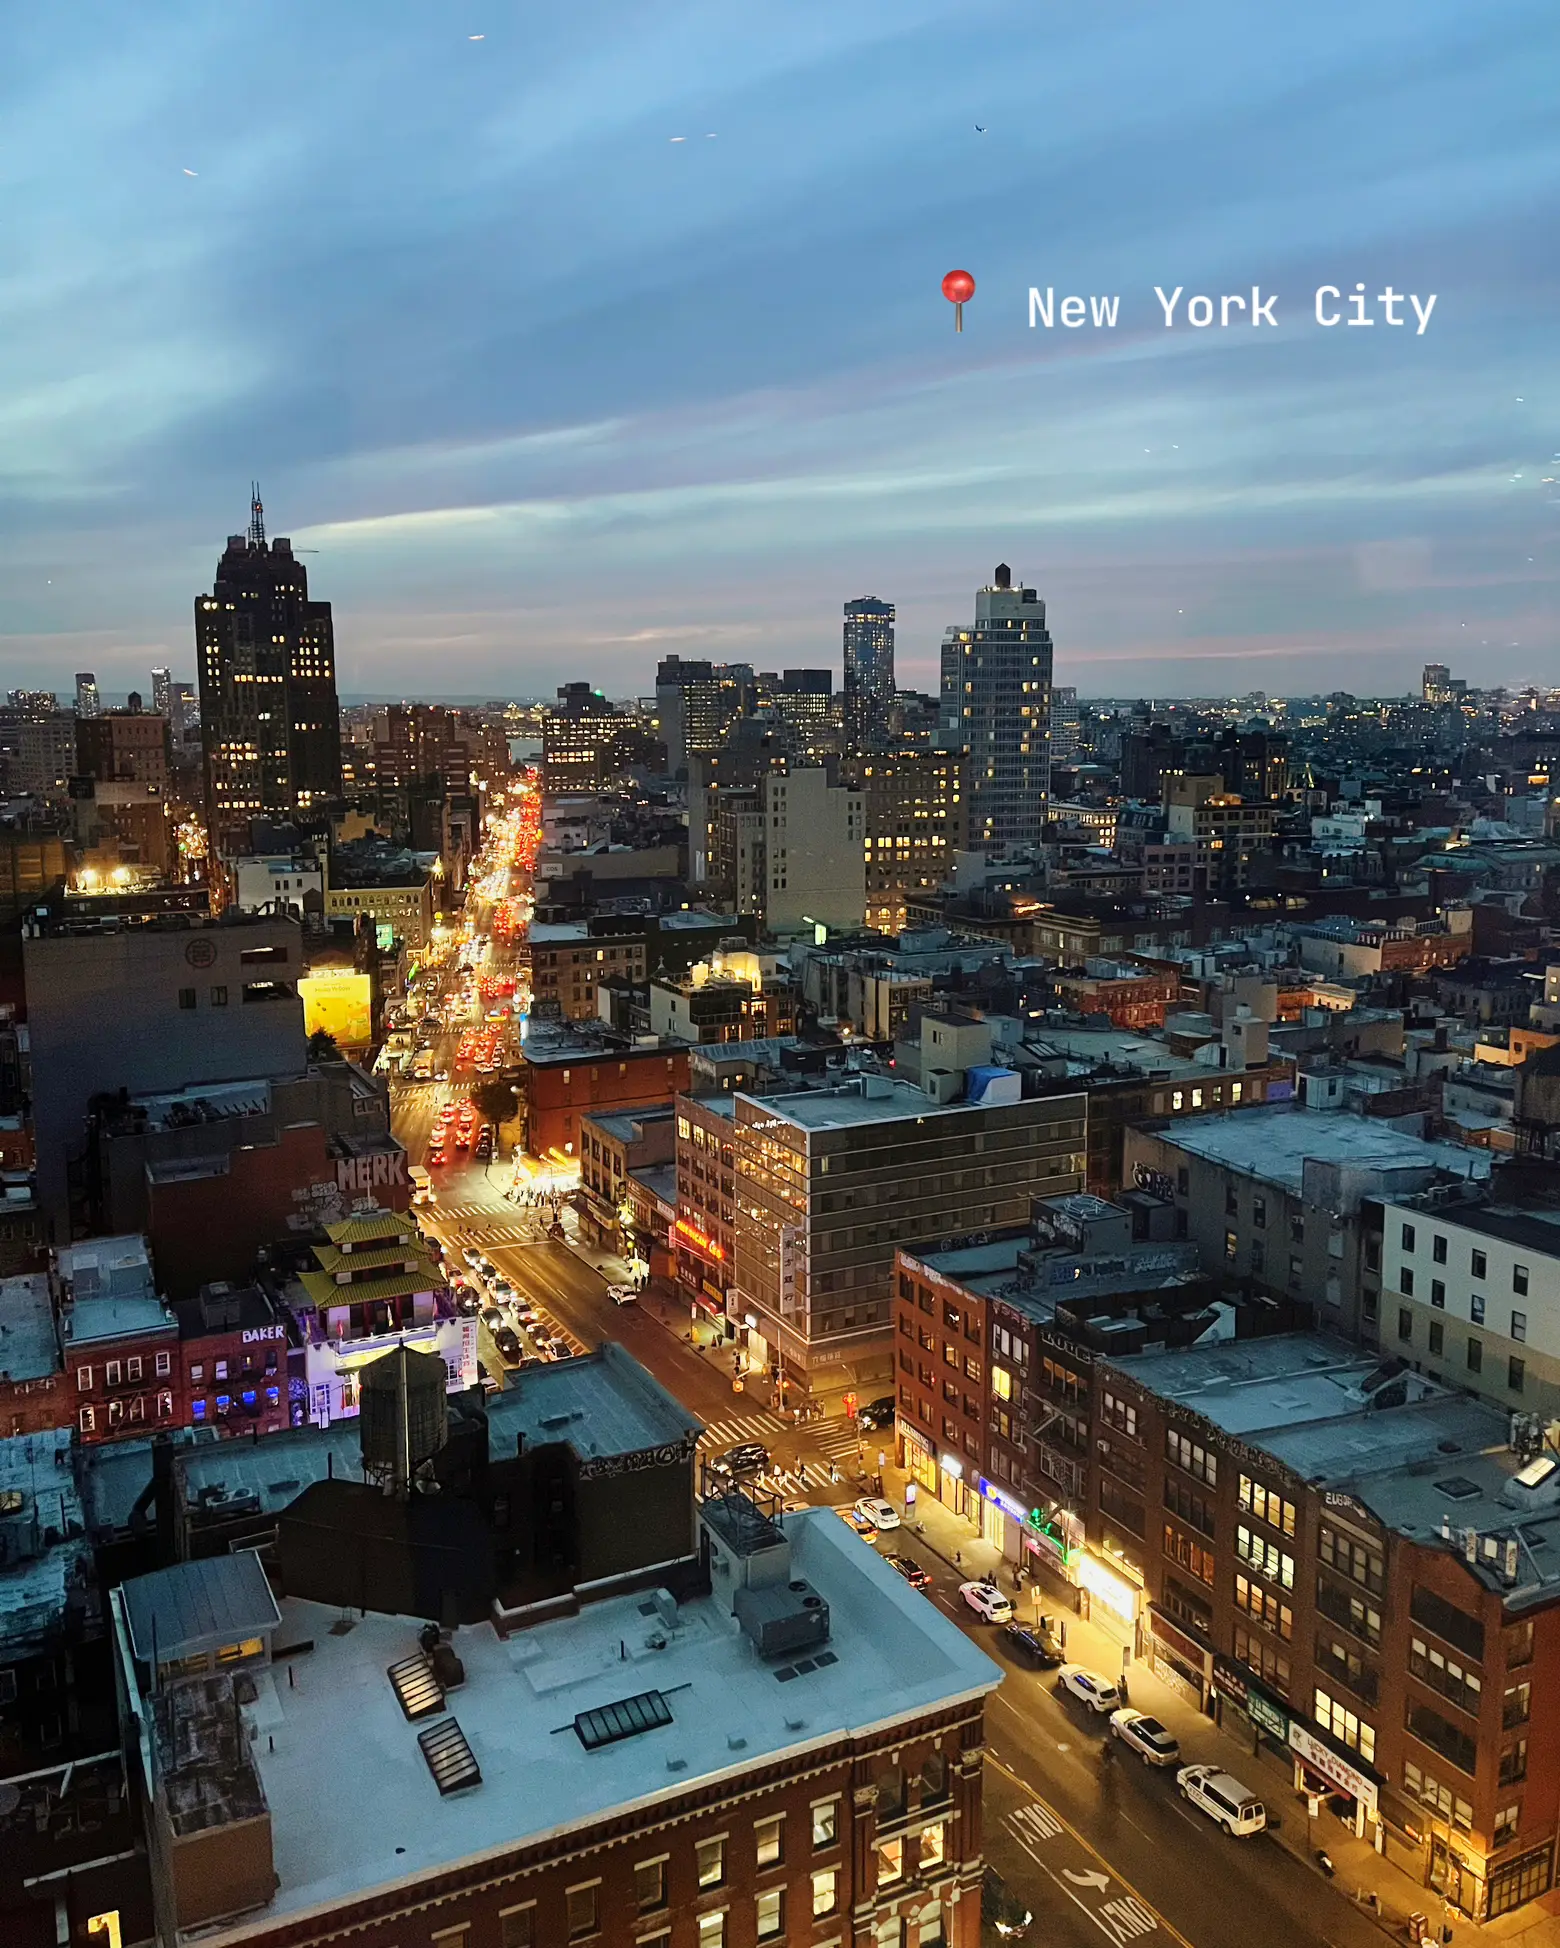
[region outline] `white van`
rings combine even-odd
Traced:
[[[1266,1823],[1266,1807],[1252,1791],[1231,1775],[1207,1764],[1195,1764],[1178,1769],[1177,1783],[1180,1793],[1235,1837],[1244,1837],[1264,1830]]]

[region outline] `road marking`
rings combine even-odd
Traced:
[[[1110,1885],[1110,1877],[1096,1870],[1089,1870],[1083,1873],[1077,1873],[1070,1869],[1063,1869],[1064,1877],[1074,1885],[1093,1888],[1102,1892]]]
[[[1133,1886],[1069,1820],[1047,1805],[1045,1810],[1110,1877],[1124,1887],[1131,1898],[1129,1905],[1122,1896],[1094,1910],[1057,1876],[1026,1841],[1019,1837],[1018,1843],[1057,1887],[1111,1939],[1119,1945],[1159,1928],[1182,1948],[1193,1948],[1193,1944]],[[1043,1804],[1025,1779],[988,1749],[986,1761],[1005,1774],[1029,1799],[1029,1804]]]
[[[1009,1816],[1007,1823],[1015,1833],[1025,1833],[1040,1841],[1054,1839],[1064,1831],[1062,1822],[1044,1801],[1036,1800],[1032,1804],[1021,1807]]]

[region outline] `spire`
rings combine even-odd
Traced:
[[[258,482],[252,481],[251,519],[248,534],[251,545],[264,546],[265,541],[264,515]]]

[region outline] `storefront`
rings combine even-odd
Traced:
[[[968,1519],[975,1519],[976,1511],[971,1508],[972,1495],[964,1477],[964,1463],[960,1457],[946,1450],[939,1455],[937,1494],[942,1504],[953,1512]]]
[[[897,1422],[900,1449],[899,1458],[900,1464],[919,1487],[935,1494],[938,1489],[938,1474],[934,1444],[927,1438],[900,1418]]]
[[[1006,1555],[1011,1540],[1013,1556],[1016,1561],[1022,1536],[1028,1524],[1029,1512],[1015,1496],[983,1477],[979,1477],[977,1485],[980,1498],[980,1531],[982,1536]]]
[[[1357,1762],[1343,1756],[1300,1722],[1291,1717],[1288,1729],[1288,1743],[1294,1765],[1295,1788],[1315,1799],[1342,1796],[1348,1803],[1339,1814],[1352,1824],[1357,1837],[1364,1837],[1367,1819],[1375,1824],[1379,1817],[1379,1782],[1376,1776]]]
[[[1081,1614],[1117,1640],[1123,1649],[1123,1668],[1139,1650],[1138,1621],[1144,1598],[1143,1585],[1132,1577],[1129,1566],[1120,1559],[1108,1560],[1091,1548],[1084,1548],[1075,1564],[1077,1585],[1087,1596]]]
[[[1038,1509],[1030,1512],[1024,1532],[1024,1544],[1031,1570],[1042,1564],[1075,1588],[1078,1582],[1077,1565],[1086,1548],[1082,1520],[1070,1511],[1057,1509],[1043,1516]]]
[[[1257,1753],[1265,1737],[1275,1749],[1287,1752],[1289,1748],[1289,1715],[1285,1708],[1267,1695],[1241,1668],[1228,1658],[1216,1655],[1213,1661],[1212,1684],[1214,1717],[1219,1726],[1233,1737],[1249,1740],[1253,1754]]]
[[[1213,1656],[1157,1609],[1151,1608],[1149,1614],[1149,1655],[1154,1673],[1186,1702],[1200,1711],[1209,1710],[1213,1681]]]

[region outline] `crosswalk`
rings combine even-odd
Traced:
[[[719,1452],[740,1443],[757,1441],[771,1448],[778,1438],[792,1435],[793,1429],[774,1412],[760,1412],[747,1416],[721,1421],[706,1428],[698,1443],[700,1453]]]
[[[493,1245],[508,1246],[538,1242],[545,1238],[545,1234],[520,1224],[473,1227],[457,1225],[442,1233],[447,1242],[462,1248],[472,1247],[484,1250]]]
[[[857,1437],[848,1421],[834,1420],[798,1423],[774,1410],[761,1410],[747,1415],[723,1420],[707,1428],[699,1443],[700,1452],[718,1452],[743,1442],[757,1441],[772,1449],[779,1443],[805,1452],[817,1450],[832,1462],[856,1461]]]

